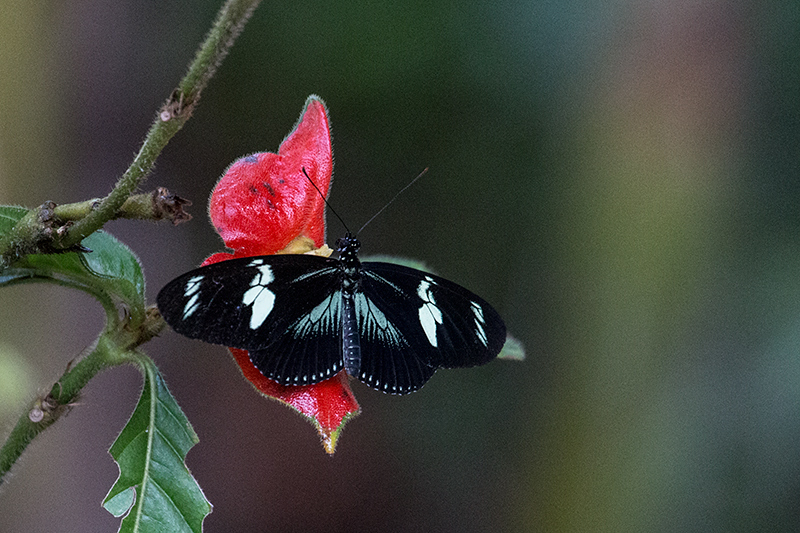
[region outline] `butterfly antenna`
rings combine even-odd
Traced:
[[[420,174],[398,192],[396,193],[394,197],[390,200],[361,227],[356,234],[357,235],[370,223],[388,207],[406,190],[410,187],[424,175],[427,173],[428,169],[427,166]]]
[[[306,171],[304,167],[301,167],[302,171],[305,176],[320,195],[326,205],[334,215],[340,222],[348,233],[351,233],[349,229],[342,218],[336,212],[331,205],[327,200],[325,196],[314,182],[310,177]]]

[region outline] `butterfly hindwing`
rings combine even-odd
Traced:
[[[437,368],[469,367],[486,363],[495,357],[502,347],[506,339],[505,325],[495,310],[481,298],[461,286],[437,276],[396,264],[367,262],[362,264],[361,293],[356,296],[356,307],[359,323],[362,363],[358,378],[373,387],[385,392],[401,394],[417,390],[431,377]]]
[[[282,384],[297,385],[315,383],[331,376],[341,369],[340,336],[341,275],[335,260],[303,255],[277,255],[227,260],[194,270],[173,280],[158,295],[158,306],[166,321],[180,334],[212,343],[248,350],[253,363],[264,375]]]
[[[361,362],[359,372],[355,377],[371,387],[388,393],[403,394],[417,390],[432,376],[437,368],[431,364],[428,354],[412,348],[414,344],[403,327],[405,321],[397,313],[402,313],[406,307],[397,301],[397,288],[391,285],[381,286],[384,282],[375,280],[366,273],[362,279],[362,291],[354,296],[360,338],[361,354]]]

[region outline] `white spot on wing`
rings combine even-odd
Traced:
[[[275,294],[266,288],[274,279],[270,265],[262,265],[257,267],[258,272],[250,283],[251,287],[244,293],[242,301],[244,305],[252,306],[251,317],[249,325],[251,329],[256,329],[261,326],[269,314],[273,310],[275,299]],[[251,264],[255,265],[258,260],[254,260]]]
[[[199,307],[199,295],[200,283],[203,279],[202,275],[190,277],[186,282],[184,294],[186,297],[190,297],[189,301],[185,304],[182,319],[185,320],[195,312]]]
[[[436,335],[436,325],[443,323],[441,310],[437,306],[433,295],[430,289],[434,281],[427,275],[418,287],[417,294],[424,303],[419,310],[419,317],[420,323],[430,343],[434,348],[438,347],[438,341]]]
[[[471,308],[473,313],[475,317],[475,321],[476,333],[480,342],[485,346],[488,346],[488,338],[485,329],[485,320],[483,312],[483,308],[475,302],[471,302]]]
[[[202,274],[197,276],[194,276],[187,281],[185,291],[185,296],[190,296],[196,293],[199,289],[199,283],[203,278]]]

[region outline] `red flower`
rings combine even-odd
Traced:
[[[325,221],[325,205],[322,197],[302,172],[303,167],[322,193],[327,195],[332,177],[332,153],[327,112],[322,100],[314,94],[307,99],[301,118],[280,146],[277,154],[262,152],[239,159],[229,167],[212,192],[209,209],[211,219],[218,232],[233,253],[217,253],[206,259],[202,266],[233,258],[282,253],[314,253],[330,255],[331,250],[324,245]],[[349,378],[344,371],[321,383],[305,386],[283,386],[265,377],[252,363],[246,350],[229,348],[244,376],[265,396],[279,400],[305,416],[317,427],[327,452],[333,454],[343,423],[359,413],[360,409],[349,386]]]

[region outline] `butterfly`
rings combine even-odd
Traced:
[[[424,271],[388,262],[359,262],[359,239],[349,232],[337,242],[337,258],[303,255],[267,255],[226,260],[192,270],[171,281],[157,295],[157,305],[163,317],[176,332],[190,338],[247,350],[254,366],[267,377],[283,385],[307,385],[326,380],[342,370],[373,388],[389,394],[406,394],[420,389],[439,368],[469,367],[488,363],[501,351],[506,339],[506,328],[497,311],[483,299],[455,283]]]

